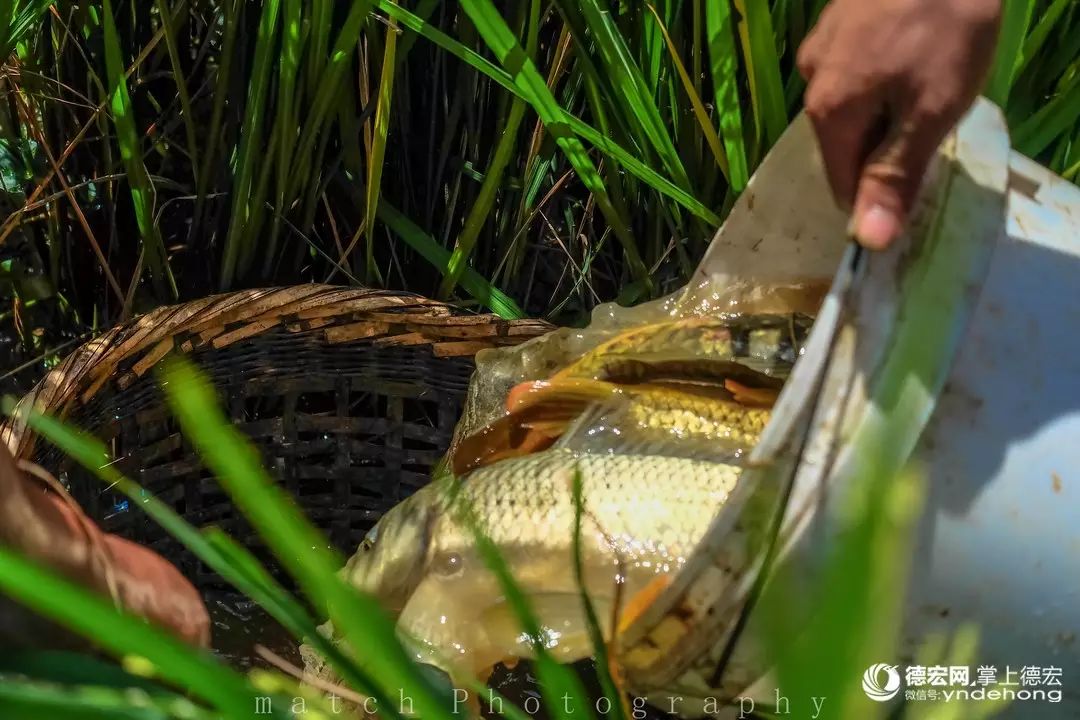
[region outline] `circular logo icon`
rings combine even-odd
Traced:
[[[864,672],[862,680],[862,687],[868,698],[878,702],[885,702],[896,696],[900,689],[901,679],[897,666],[892,666],[882,663],[872,665]],[[882,683],[882,676],[884,676],[884,683]]]

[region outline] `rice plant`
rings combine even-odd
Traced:
[[[385,286],[448,298],[510,316],[530,314],[574,324],[600,300],[631,302],[670,290],[684,280],[755,167],[799,107],[802,84],[792,57],[824,3],[820,0],[689,0],[554,2],[330,0],[173,0],[58,3],[6,2],[0,10],[0,51],[6,59],[0,77],[0,167],[4,168],[0,244],[8,322],[23,314],[56,344],[57,325],[82,334],[157,304],[235,287],[317,281]],[[1080,21],[1075,1],[1007,0],[1001,51],[986,92],[1007,109],[1016,147],[1071,179],[1078,168]],[[40,301],[63,317],[40,319],[26,306]],[[8,278],[34,277],[31,289]]]

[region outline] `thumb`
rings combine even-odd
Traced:
[[[884,142],[872,152],[861,173],[853,211],[852,230],[858,242],[869,249],[878,250],[886,248],[902,233],[909,213],[917,196],[930,161],[946,132],[929,131],[924,124],[904,123],[896,132],[890,133]]]

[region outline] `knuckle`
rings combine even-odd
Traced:
[[[908,167],[909,163],[899,162],[900,158],[881,158],[867,164],[863,169],[862,180],[870,179],[879,184],[892,187],[900,187],[910,182],[912,168]]]
[[[818,121],[826,121],[842,112],[849,101],[845,92],[836,81],[825,78],[821,78],[807,90],[805,101],[806,112],[811,119]]]
[[[807,39],[800,47],[796,55],[796,66],[801,75],[806,77],[812,74],[817,65],[816,56],[814,48],[815,46],[811,39]]]
[[[967,106],[962,97],[957,93],[924,93],[919,99],[912,109],[911,118],[913,122],[917,127],[934,129],[947,128],[960,118]]]
[[[863,188],[868,185],[873,186],[881,197],[893,201],[885,203],[895,206],[893,209],[904,212],[909,209],[917,193],[926,165],[925,160],[913,155],[905,155],[894,158],[884,158],[870,163],[864,168],[860,184]]]

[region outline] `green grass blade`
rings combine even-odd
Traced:
[[[814,612],[791,614],[788,604],[796,586],[787,586],[785,576],[780,576],[767,595],[766,646],[777,664],[777,682],[791,697],[828,697],[830,717],[873,718],[880,707],[867,699],[858,683],[852,683],[871,663],[895,656],[910,556],[910,538],[919,513],[924,492],[922,478],[909,473],[900,476],[870,475],[859,479],[864,492],[857,508],[851,508],[845,519],[843,533],[806,601]],[[827,642],[836,661],[822,665],[818,651]]]
[[[991,100],[1002,107],[1006,106],[1021,59],[1024,44],[1037,0],[1004,0],[1002,21],[995,59],[984,94]]]
[[[636,121],[641,135],[645,137],[661,161],[669,177],[681,188],[690,189],[689,180],[673,141],[653,99],[654,94],[646,83],[606,5],[602,6],[599,0],[579,0],[577,3],[587,23],[592,39],[598,46],[607,78],[631,117]],[[584,38],[577,38],[578,42],[582,42]]]
[[[178,419],[184,433],[248,521],[313,603],[328,608],[335,628],[340,631],[384,695],[392,697],[403,687],[413,697],[418,714],[426,718],[449,720],[450,714],[439,694],[411,660],[396,636],[395,625],[375,600],[345,585],[336,574],[343,563],[324,538],[308,521],[284,491],[269,478],[262,467],[257,451],[222,415],[213,390],[201,373],[187,361],[174,357],[165,361],[163,389],[169,406]]]
[[[735,34],[729,2],[705,2],[706,33],[709,52],[709,64],[716,97],[716,106],[730,170],[730,185],[737,194],[744,189],[749,179],[742,115],[738,94],[738,59],[735,43]]]
[[[513,97],[508,116],[476,199],[471,207],[447,265],[447,270],[440,288],[440,297],[449,297],[456,286],[474,248],[481,229],[492,213],[497,192],[502,184],[506,168],[511,161],[517,145],[517,136],[527,105],[520,97]],[[539,32],[539,0],[531,0],[529,22],[527,26],[528,40],[527,52],[530,57],[534,56]]]
[[[257,34],[255,53],[241,132],[236,171],[232,189],[232,211],[224,248],[220,278],[221,290],[232,286],[242,251],[241,245],[248,223],[257,223],[255,216],[262,216],[265,212],[261,203],[254,202],[256,165],[261,160],[265,161],[265,140],[262,129],[265,115],[271,74],[274,68],[271,53],[275,50],[279,22],[280,0],[266,0],[263,4]]]
[[[130,96],[128,90],[119,38],[115,24],[110,0],[103,0],[103,16],[104,46],[108,81],[110,88],[110,107],[117,134],[117,138],[126,172],[137,224],[145,253],[146,262],[151,271],[151,276],[158,292],[174,299],[178,297],[177,287],[170,268],[163,240],[154,221],[154,190],[144,164]]]
[[[55,0],[31,0],[22,4],[16,0],[3,0],[0,4],[0,62],[4,62],[15,50],[18,45],[26,40],[30,33],[37,28],[46,12],[55,4]]]
[[[416,6],[414,12],[416,17],[426,22],[442,2],[442,0],[420,0]],[[397,60],[400,65],[404,63],[417,39],[420,35],[415,32],[408,32],[399,43],[398,56]]]
[[[1039,70],[1045,72],[1044,78],[1056,80],[1063,76],[1080,55],[1080,12],[1078,12],[1076,21],[1065,26],[1063,32],[1059,33],[1056,49],[1049,53],[1040,65]]]
[[[663,87],[662,73],[665,42],[660,31],[658,24],[650,23],[644,13],[640,13],[639,32],[641,38],[640,51],[640,63],[646,86],[652,91],[654,100],[659,98],[659,90]],[[660,25],[664,25],[671,20],[671,0],[658,0],[663,4],[659,12],[652,3],[648,5],[649,9],[659,17],[661,12],[666,20],[662,19]]]
[[[137,688],[152,694],[171,694],[161,685],[152,680],[129,673],[120,666],[105,659],[66,650],[16,650],[0,655],[0,675],[19,675],[33,681],[63,685],[92,685],[100,687],[125,688]]]
[[[292,595],[288,593],[252,555],[217,528],[209,528],[201,532],[192,527],[170,507],[117,471],[110,460],[105,446],[95,438],[73,429],[57,419],[31,411],[27,417],[28,426],[98,477],[105,486],[119,490],[163,529],[226,581],[246,596],[254,600],[298,639],[306,638],[327,657],[356,690],[378,696],[379,692],[372,681],[351,663],[319,633],[315,623]],[[380,697],[380,704],[386,705],[390,698]]]
[[[368,165],[364,224],[366,268],[368,282],[377,277],[381,285],[381,276],[375,263],[374,254],[374,231],[380,194],[392,99],[396,66],[395,55],[399,31],[395,26],[387,27],[382,65],[378,98],[375,114],[374,130]]]
[[[242,718],[250,715],[257,692],[240,676],[207,653],[194,650],[166,633],[114,608],[109,601],[58,577],[5,547],[0,547],[0,587],[4,593],[77,633],[92,639],[102,647],[119,657],[135,656],[150,664],[157,676],[187,689],[231,718]]]
[[[509,28],[490,0],[463,0],[462,5],[486,43],[509,71],[515,83],[522,91],[574,168],[583,184],[593,195],[599,208],[619,239],[633,276],[651,286],[651,278],[625,219],[616,212],[603,181],[584,147],[571,130],[567,116],[554,97],[543,78],[529,59]]]
[[[1019,77],[1033,60],[1039,56],[1052,32],[1058,28],[1059,22],[1064,12],[1076,0],[1053,0],[1048,8],[1044,11],[1033,29],[1024,41],[1020,58],[1014,77]]]
[[[0,682],[0,702],[5,720],[44,720],[50,718],[71,718],[75,720],[217,720],[221,716],[205,709],[180,696],[155,697],[150,695],[135,695],[129,690],[92,686],[61,686],[39,683],[7,681]]]
[[[244,594],[255,601],[298,640],[304,640],[318,651],[342,677],[351,689],[374,698],[381,709],[380,715],[389,718],[401,718],[396,697],[389,695],[356,663],[339,648],[320,633],[314,620],[291,594],[278,584],[254,556],[223,531],[216,528],[210,528],[201,533],[212,554],[218,558],[217,565],[209,565]],[[228,568],[226,573],[220,572],[219,565]],[[207,560],[199,554],[200,559]]]
[[[291,197],[298,196],[303,188],[312,186],[311,165],[319,139],[325,136],[322,129],[339,94],[345,71],[349,64],[371,5],[370,0],[354,0],[336,38],[325,68],[318,76],[310,112],[302,130],[295,155],[296,161],[292,175]],[[313,80],[309,75],[309,83]]]
[[[172,71],[176,83],[190,160],[190,166],[197,186],[198,182],[197,171],[199,165],[198,158],[198,145],[194,122],[194,113],[181,58],[176,39],[176,30],[173,25],[172,12],[168,6],[167,0],[156,0]]]
[[[716,161],[717,165],[727,178],[730,174],[729,165],[720,140],[694,83],[687,71],[678,53],[678,49],[667,30],[654,6],[649,3],[648,8],[652,12],[666,45],[673,64],[680,78],[685,92],[691,103],[693,111],[706,142]]]
[[[384,200],[379,204],[378,215],[389,228],[430,263],[445,273],[452,254],[407,217]],[[517,319],[525,317],[525,313],[511,298],[494,286],[478,272],[471,268],[465,266],[459,281],[460,285],[474,298],[497,315],[506,319]]]
[[[680,188],[598,130],[572,115],[567,115],[566,120],[573,131],[653,189],[674,200],[694,214],[714,226],[718,226],[721,221],[719,216],[686,191]],[[532,103],[529,93],[519,88],[509,74],[447,35],[390,0],[376,0],[379,8],[404,26],[413,30],[493,80],[503,87]]]
[[[53,417],[31,411],[26,418],[28,426],[36,433],[48,440],[100,479],[104,486],[119,490],[161,527],[215,572],[245,595],[255,601],[298,639],[307,638],[339,671],[355,690],[376,696],[384,708],[392,698],[382,697],[370,678],[349,661],[317,631],[316,624],[295,598],[278,583],[254,557],[220,529],[210,528],[201,532],[192,527],[170,507],[117,471],[104,445],[95,438],[68,426]]]
[[[311,51],[307,58],[306,67],[306,80],[307,86],[313,95],[320,84],[320,79],[326,65],[330,33],[332,28],[334,4],[333,0],[312,0],[307,4],[310,14],[306,18]]]
[[[620,691],[612,674],[607,645],[601,631],[600,622],[591,599],[586,591],[586,584],[582,538],[583,521],[586,511],[585,499],[583,493],[583,479],[579,469],[575,469],[572,488],[572,494],[575,511],[574,519],[573,540],[574,571],[586,616],[586,623],[594,650],[600,684],[605,696],[611,699],[614,720],[626,720],[625,705],[625,698]]]
[[[788,125],[784,86],[781,75],[770,11],[766,0],[735,0],[735,5],[743,17],[739,27],[744,30],[744,57],[751,90],[753,105],[758,124],[762,130],[766,152],[778,139]]]
[[[216,163],[221,163],[219,146],[224,125],[225,110],[231,91],[232,60],[237,54],[237,37],[243,0],[232,0],[232,4],[227,6],[224,15],[224,23],[221,52],[221,64],[217,70],[210,122],[203,163],[197,175],[195,204],[192,226],[192,233],[194,237],[201,233],[206,203],[210,190],[210,180]]]
[[[6,63],[10,55],[15,44],[11,40],[14,28],[16,7],[15,4],[16,0],[0,0],[0,62]]]
[[[1079,175],[1080,177],[1080,160],[1079,160],[1068,168],[1063,171],[1062,175],[1063,179],[1067,180],[1074,183]]]
[[[1077,72],[1062,91],[1033,115],[1015,128],[1012,134],[1013,145],[1016,150],[1031,157],[1037,156],[1047,148],[1058,138],[1071,130],[1074,125],[1080,118],[1080,72]]]
[[[278,74],[277,105],[274,135],[277,157],[274,163],[276,172],[276,211],[272,223],[272,228],[265,252],[262,275],[271,277],[273,264],[277,258],[277,248],[283,214],[286,210],[287,196],[291,180],[289,173],[293,163],[293,154],[299,130],[297,84],[305,41],[302,24],[303,0],[284,0],[282,26],[282,41]],[[253,244],[250,237],[244,244]]]

